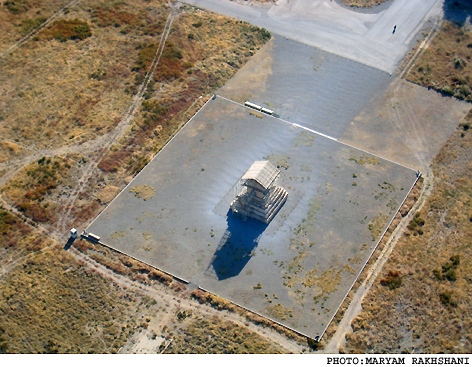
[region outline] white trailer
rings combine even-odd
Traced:
[[[94,242],[98,242],[100,241],[100,237],[92,233],[89,233],[88,235],[88,239]]]
[[[268,114],[268,115],[272,115],[273,113],[273,111],[269,109],[262,107],[261,110],[262,112]]]
[[[253,109],[260,111],[262,110],[262,107],[253,103],[249,101],[245,101],[245,106],[246,106]]]

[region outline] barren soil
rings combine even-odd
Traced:
[[[147,327],[155,327],[160,336],[156,338],[167,342],[180,333],[175,313],[181,309],[181,301],[190,309],[206,308],[205,314],[221,314],[210,307],[193,304],[187,292],[176,298],[183,289],[161,274],[151,273],[152,279],[132,272],[133,280],[109,270],[77,251],[72,251],[77,260],[58,246],[57,237],[63,237],[67,226],[87,221],[104,205],[111,201],[130,175],[137,173],[147,161],[202,104],[206,98],[198,98],[223,84],[270,36],[266,31],[222,17],[190,8],[170,9],[158,1],[108,4],[93,0],[75,1],[70,9],[59,10],[66,2],[36,2],[33,7],[27,0],[14,2],[26,7],[17,14],[1,6],[2,26],[10,38],[1,38],[3,50],[19,41],[2,56],[2,83],[0,128],[2,150],[0,155],[2,196],[2,207],[13,214],[1,211],[2,238],[0,287],[4,296],[0,305],[4,317],[0,319],[0,346],[3,351],[26,353],[48,352],[57,353],[117,352],[132,334],[131,330],[154,337]],[[270,346],[271,351],[300,351],[301,347],[287,341],[276,332],[253,325],[243,319],[228,315],[253,341],[251,352]],[[204,349],[220,348],[232,340],[235,335],[226,334]],[[70,33],[69,24],[79,24],[85,31],[89,26],[91,35]],[[32,19],[36,14],[52,20],[49,26],[41,28],[42,19]],[[267,340],[265,334],[286,344],[286,350]],[[119,160],[119,172],[107,161],[107,157]],[[34,37],[19,40],[26,32],[35,29]],[[94,257],[106,263],[105,259],[95,252]],[[154,55],[160,63],[151,64]],[[146,351],[157,351],[152,344]],[[165,110],[165,121],[159,114]],[[143,100],[149,103],[140,109]]]

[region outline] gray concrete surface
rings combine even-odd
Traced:
[[[321,336],[379,240],[381,234],[403,200],[416,178],[414,171],[376,157],[269,116],[258,115],[241,105],[218,97],[206,105],[86,230],[100,236],[103,243],[191,282],[236,303],[255,311],[312,337]],[[241,177],[255,160],[268,159],[282,169],[278,184],[289,192],[288,200],[269,226],[250,219],[246,223],[228,214],[229,204],[239,191],[237,185]],[[153,193],[146,198],[138,198],[132,190],[147,185]]]
[[[274,5],[259,5],[252,3],[227,0],[185,0],[185,2],[222,14],[236,18],[267,29],[273,33],[319,48],[326,51],[390,73],[394,72],[398,64],[408,51],[416,34],[427,20],[441,14],[442,0],[394,0],[388,8],[377,13],[363,13],[345,8],[334,1],[326,0],[280,0]],[[395,25],[397,26],[395,34],[392,32]]]
[[[394,78],[385,72],[289,39],[275,35],[228,83],[216,93],[242,103],[247,99],[273,110],[285,119],[334,137],[338,138],[361,110],[368,107],[372,99],[383,92]]]

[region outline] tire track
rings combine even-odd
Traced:
[[[8,55],[12,53],[17,49],[27,42],[48,26],[57,19],[65,14],[65,10],[73,7],[83,0],[73,0],[55,13],[38,27],[29,32],[29,33],[13,45],[6,50],[0,53],[0,58],[4,58]]]
[[[185,308],[195,310],[202,315],[207,317],[216,316],[232,322],[240,326],[256,333],[264,338],[269,339],[278,344],[288,351],[294,353],[301,353],[304,347],[290,340],[279,333],[270,329],[250,323],[248,325],[246,319],[238,314],[224,310],[222,311],[216,310],[210,306],[202,304],[195,300],[190,299],[188,295],[170,294],[164,287],[150,286],[134,281],[127,277],[118,274],[73,248],[70,253],[77,259],[84,262],[86,266],[93,269],[103,276],[115,282],[118,286],[132,290],[143,295],[146,295],[157,300],[162,300],[175,308]]]
[[[178,16],[178,8],[176,4],[170,5],[170,12],[165,24],[158,47],[153,60],[147,72],[143,81],[140,86],[136,95],[120,122],[104,143],[96,158],[89,163],[78,183],[78,187],[72,192],[65,204],[59,216],[60,219],[57,225],[57,231],[60,238],[60,233],[65,232],[67,221],[70,219],[72,210],[77,199],[81,192],[83,192],[86,183],[90,178],[100,162],[106,155],[113,144],[120,139],[129,127],[132,120],[135,114],[138,110],[143,100],[143,96],[148,86],[154,75],[163,53],[165,45],[170,33],[174,19]]]

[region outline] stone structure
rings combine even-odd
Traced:
[[[230,205],[232,211],[244,220],[250,217],[268,224],[281,208],[287,199],[288,194],[284,188],[275,185],[276,180],[281,172],[268,161],[256,161],[242,177],[242,189]]]

